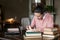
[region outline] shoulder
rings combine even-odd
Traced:
[[[53,17],[51,13],[45,13],[45,15],[43,16],[48,17]]]
[[[51,16],[51,13],[45,13],[46,16]]]
[[[50,14],[52,13],[45,13],[44,16],[45,19],[49,19],[54,17]]]

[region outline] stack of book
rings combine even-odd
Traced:
[[[47,37],[54,38],[55,37],[52,29],[48,28],[45,28],[44,31],[43,37]]]
[[[53,30],[49,28],[45,28],[44,30],[44,34],[47,34],[52,35],[53,34]]]

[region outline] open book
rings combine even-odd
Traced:
[[[26,36],[41,36],[41,32],[35,32],[35,29],[30,29],[32,30],[27,30],[26,32]]]

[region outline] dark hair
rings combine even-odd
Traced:
[[[39,13],[44,14],[44,9],[40,6],[39,5],[35,8],[34,13]]]

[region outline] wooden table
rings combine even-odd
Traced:
[[[40,36],[31,36],[27,37],[29,36],[24,36],[24,40],[42,40],[42,37]]]

